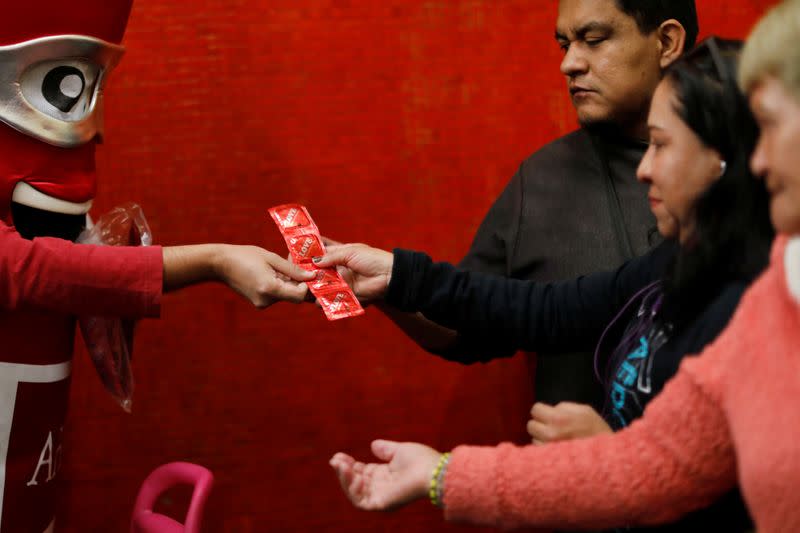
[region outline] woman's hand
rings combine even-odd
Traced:
[[[374,455],[384,463],[375,463],[365,464],[344,453],[338,453],[329,461],[339,477],[340,484],[354,506],[361,509],[387,511],[399,508],[413,501],[427,496],[432,475],[441,456],[439,452],[425,445],[414,443],[400,443],[383,440],[374,440],[371,446]]]
[[[226,245],[217,265],[217,272],[221,281],[248,300],[258,308],[263,309],[279,301],[287,301],[295,303],[303,302],[308,292],[306,283],[313,278],[313,274],[293,264],[274,253],[255,246],[242,246]]]
[[[258,308],[265,308],[279,301],[303,302],[309,290],[306,283],[314,278],[313,274],[260,247],[223,244],[202,244],[163,248],[164,291],[170,291],[205,281],[221,281]]]
[[[587,405],[568,402],[562,402],[555,406],[551,406],[543,403],[536,403],[531,410],[531,419],[526,426],[534,444],[539,445],[551,442],[584,438],[605,433],[612,433],[613,431],[603,419],[591,406]]]
[[[328,244],[326,255],[321,258],[314,258],[314,262],[317,267],[324,268],[336,266],[357,297],[362,301],[366,303],[383,297],[390,282],[393,265],[393,254],[385,251],[362,244],[350,244],[338,245]]]

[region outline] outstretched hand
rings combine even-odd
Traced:
[[[235,291],[244,297],[258,308],[265,308],[278,301],[303,302],[308,294],[306,282],[314,278],[313,274],[271,252],[255,246],[239,246],[227,245],[218,262],[217,271],[220,279]]]
[[[223,244],[200,244],[198,245],[172,246],[162,248],[163,270],[163,290],[168,292],[206,281],[220,281],[245,298],[258,308],[264,308],[282,300],[298,303],[304,301],[308,291],[306,283],[314,278],[314,274],[303,269],[260,247]]]
[[[314,258],[315,265],[320,268],[337,267],[345,280],[351,287],[356,296],[363,302],[367,303],[383,297],[388,287],[391,277],[394,259],[392,253],[362,244],[332,244],[328,240],[326,255],[321,258]]]
[[[390,511],[427,496],[431,476],[441,456],[439,452],[427,446],[416,443],[401,443],[384,440],[374,440],[371,445],[373,454],[384,463],[375,463],[365,464],[344,453],[338,453],[331,458],[330,464],[337,473],[341,486],[353,505],[360,509],[374,511]]]

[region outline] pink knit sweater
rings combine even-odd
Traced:
[[[648,525],[670,521],[708,504],[738,483],[760,533],[800,531],[800,237],[777,239],[769,268],[746,293],[728,328],[698,357],[686,358],[677,375],[647,407],[644,417],[617,434],[538,447],[503,444],[495,448],[462,446],[455,450],[446,475],[444,499],[447,519],[512,527],[527,526],[600,528],[627,525]]]

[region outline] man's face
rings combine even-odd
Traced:
[[[560,0],[556,32],[556,38],[564,53],[561,70],[566,77],[572,101],[582,125],[591,125],[611,122],[626,128],[641,129],[646,120],[651,98],[661,76],[660,53],[661,47],[657,31],[645,35],[640,31],[634,18],[619,10],[614,0]]]

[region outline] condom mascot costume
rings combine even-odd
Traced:
[[[91,296],[63,288],[65,275],[97,259],[84,253],[92,247],[72,244],[59,239],[74,240],[85,225],[96,188],[95,147],[102,134],[102,88],[108,74],[122,56],[121,42],[133,0],[17,0],[4,3],[0,20],[0,532],[52,532],[55,523],[56,477],[60,466],[63,427],[66,415],[77,318]],[[108,254],[111,270],[123,271],[130,258],[118,263],[105,250],[98,255]],[[130,303],[123,300],[94,306],[111,312]],[[107,283],[129,284],[133,278],[113,272]],[[160,252],[150,256],[148,260],[160,261]],[[151,283],[160,291],[160,278]]]

